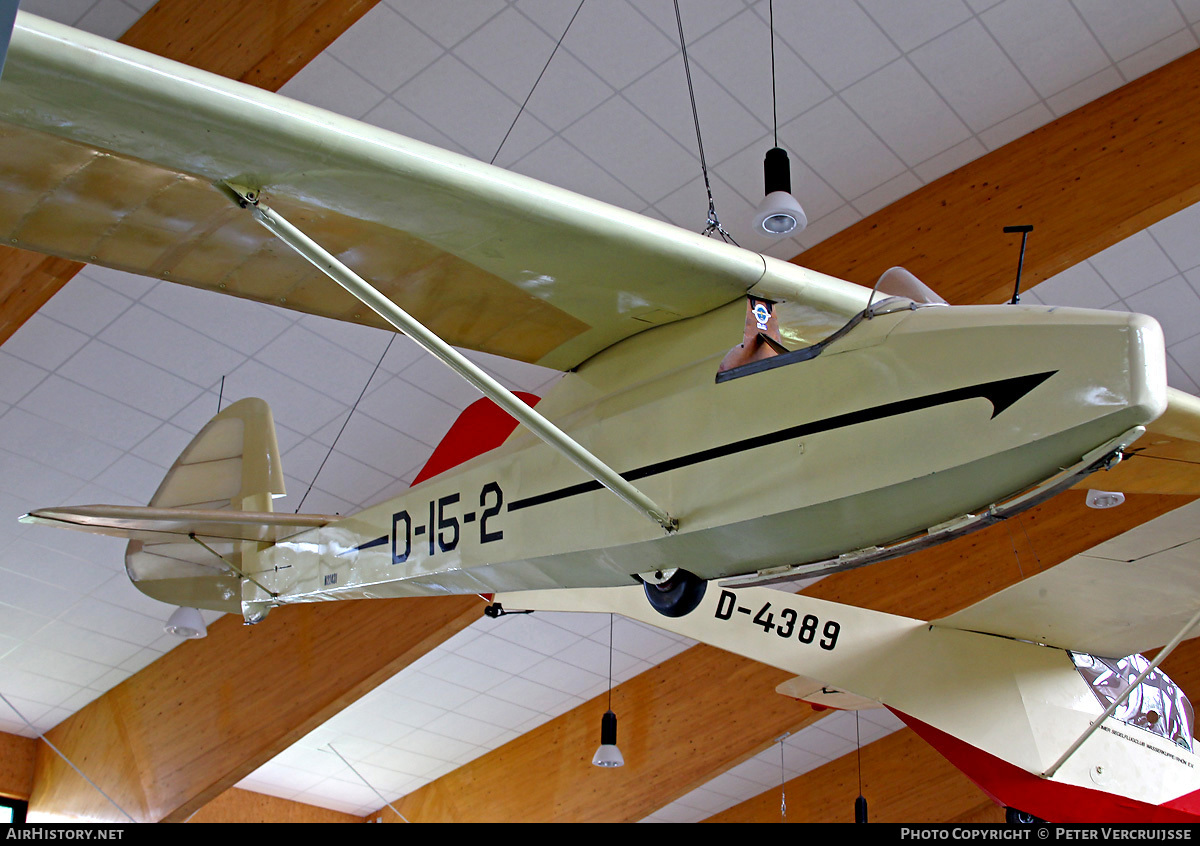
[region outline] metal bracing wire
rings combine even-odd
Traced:
[[[736,241],[721,224],[717,215],[705,156],[693,86],[678,0],[674,0],[674,5],[687,84],[694,122],[703,177],[708,199],[708,215],[707,224],[703,234],[710,237],[715,232],[725,241],[738,246]]]

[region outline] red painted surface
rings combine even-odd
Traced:
[[[1158,806],[1101,790],[1075,786],[1043,778],[1019,768],[899,711],[892,712],[1000,805],[1019,809],[1046,821],[1068,823],[1200,823],[1200,791],[1190,793]]]
[[[415,485],[500,446],[517,426],[517,421],[488,398],[481,398],[463,410],[411,484]],[[517,397],[532,408],[541,400],[537,395],[521,392],[514,392]]]

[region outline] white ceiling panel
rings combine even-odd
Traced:
[[[1092,257],[1089,262],[1113,289],[1122,297],[1127,297],[1158,283],[1180,272],[1148,232],[1142,232],[1134,235]]]
[[[389,94],[421,72],[444,53],[443,47],[425,35],[414,25],[383,3],[379,8],[350,27],[329,49],[329,54],[348,66],[352,65],[365,80],[384,92]],[[404,45],[404,50],[398,50],[396,45]]]
[[[473,0],[467,3],[431,3],[424,0],[387,0],[386,4],[399,12],[423,32],[447,49],[462,41],[505,9],[506,3],[502,0]]]
[[[901,51],[908,52],[963,23],[972,16],[972,12],[962,0],[911,0],[905,3],[896,3],[891,0],[861,0],[859,5],[876,23]]]
[[[1173,34],[1145,48],[1119,63],[1118,67],[1125,79],[1132,80],[1160,67],[1164,64],[1197,48],[1199,42],[1195,33],[1185,30]]]
[[[1112,60],[1118,62],[1162,40],[1179,31],[1186,24],[1176,5],[1158,0],[1088,0],[1077,5],[1085,20]]]
[[[1000,47],[1022,71],[1026,79],[1042,97],[1047,97],[1078,83],[1109,65],[1110,59],[1069,0],[1007,0],[987,10],[980,18]]]
[[[563,46],[593,72],[618,92],[672,56],[677,48],[670,28],[660,29],[638,9],[624,0],[599,0],[599,2],[585,2],[563,40]]]
[[[790,148],[799,150],[798,156],[845,200],[852,200],[899,175],[904,169],[904,164],[880,139],[878,135],[847,107],[841,99],[830,98],[781,128],[780,138]]]
[[[843,92],[843,99],[866,125],[872,127],[886,145],[909,166],[916,165],[967,139],[971,133],[934,89],[906,59],[898,59]]]
[[[979,132],[1004,120],[1033,105],[1038,97],[1020,71],[1004,53],[979,20],[971,20],[912,51],[909,56],[917,68],[942,95],[963,121],[974,131]]]
[[[821,78],[834,91],[840,91],[881,68],[901,55],[895,44],[857,3],[784,3],[780,2],[775,10],[775,30],[778,38],[789,45]]]
[[[315,59],[282,87],[278,93],[353,118],[362,118],[386,98],[384,93],[327,51]]]
[[[782,125],[831,96],[831,89],[784,39],[777,37],[774,45],[777,83],[774,108],[770,82],[771,67],[771,36],[768,27],[768,6],[766,2],[756,2],[721,25],[693,42],[689,34],[688,58],[711,76],[766,129],[771,129],[775,115]],[[683,72],[678,56],[674,64]],[[731,9],[738,4],[729,3]]]

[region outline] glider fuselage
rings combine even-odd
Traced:
[[[1161,332],[1154,321],[1133,315],[1035,307],[926,307],[885,313],[861,322],[815,356],[716,381],[717,364],[739,332],[742,305],[737,303],[706,315],[647,331],[616,345],[565,376],[537,409],[666,508],[680,523],[670,536],[587,477],[559,453],[519,429],[503,446],[416,486],[402,497],[263,550],[252,569],[259,586],[246,582],[242,599],[263,607],[274,604],[261,588],[277,593],[276,602],[631,584],[637,575],[681,567],[707,580],[818,560],[907,537],[1009,497],[1076,463],[1091,449],[1159,416],[1166,402]]]

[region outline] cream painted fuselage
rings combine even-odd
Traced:
[[[740,335],[745,307],[739,301],[708,314],[641,333],[603,352],[564,377],[537,409],[625,476],[678,519],[678,531],[668,534],[590,479],[559,453],[520,429],[501,447],[422,483],[395,500],[263,549],[246,567],[257,583],[243,582],[244,610],[250,617],[275,604],[331,599],[613,586],[633,583],[637,575],[682,568],[708,580],[829,558],[911,536],[1003,500],[1079,462],[1084,455],[1162,414],[1167,399],[1162,334],[1154,320],[1136,315],[1027,306],[904,308],[863,320],[811,357],[793,354],[733,378],[716,379],[719,361]]]

